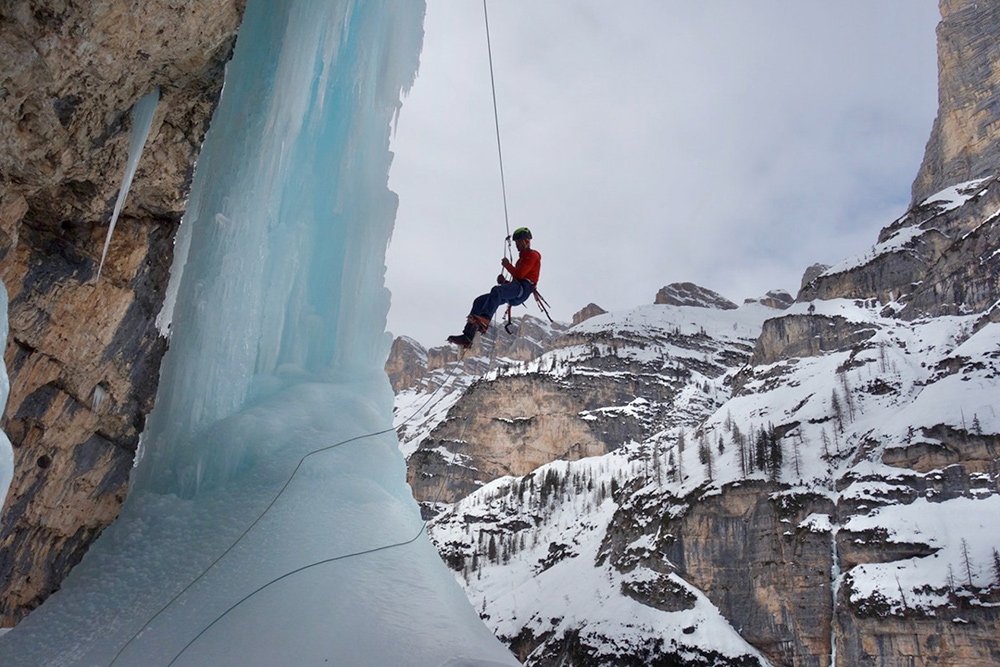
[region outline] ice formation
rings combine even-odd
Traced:
[[[154,411],[147,422],[130,493],[118,521],[106,530],[56,594],[0,640],[3,662],[17,665],[101,664],[105,665],[442,664],[518,664],[486,629],[431,545],[408,487],[391,420],[393,395],[382,368],[390,341],[384,330],[390,295],[383,286],[384,252],[395,216],[396,198],[387,188],[390,125],[415,74],[422,37],[423,2],[300,0],[279,3],[249,0],[221,99],[197,167],[172,277],[173,304],[164,316],[172,335]]]
[[[137,101],[132,110],[132,127],[129,143],[128,158],[122,184],[118,194],[106,236],[98,269],[98,279],[103,267],[117,221],[129,191],[151,127],[153,118],[159,99],[159,88],[157,87]]]
[[[5,498],[12,480],[13,472],[13,451],[9,440],[4,432],[0,429],[0,497]],[[8,334],[8,298],[6,288],[0,280],[0,335],[5,342]],[[5,410],[10,386],[5,364],[0,359],[0,415]]]

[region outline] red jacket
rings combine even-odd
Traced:
[[[539,252],[529,248],[519,251],[517,263],[512,268],[507,261],[505,266],[515,280],[528,279],[533,285],[537,285],[539,279],[541,264],[541,256]]]

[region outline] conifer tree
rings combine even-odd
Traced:
[[[769,447],[768,437],[766,429],[763,428],[758,432],[755,444],[755,459],[757,468],[762,471],[767,468],[767,455]]]
[[[839,430],[843,433],[843,410],[840,403],[836,389],[833,388],[831,398],[831,407]]]
[[[768,466],[769,474],[772,480],[777,480],[780,476],[783,463],[783,452],[781,440],[777,435],[773,426],[768,429],[767,441],[768,443]]]
[[[678,432],[677,445],[678,454],[677,459],[677,482],[683,482],[683,458],[685,443],[685,437],[684,430],[682,429]]]

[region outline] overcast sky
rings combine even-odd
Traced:
[[[652,302],[659,288],[672,282],[695,282],[739,303],[777,288],[796,294],[803,271],[814,263],[832,264],[868,250],[880,229],[904,213],[937,108],[936,0],[724,0],[491,0],[488,9],[510,227],[530,226],[543,261],[539,290],[562,322],[591,301],[612,312]],[[482,1],[478,0],[428,0],[423,51],[416,83],[404,102],[391,147],[395,155],[388,186],[401,198],[395,229],[387,254],[387,286],[393,294],[388,329],[434,347],[461,330],[472,299],[495,284],[506,235]],[[542,316],[533,303],[514,311]]]

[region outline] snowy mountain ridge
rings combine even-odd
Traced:
[[[977,307],[953,289],[925,309],[927,286],[956,273],[952,245],[963,246],[963,284],[988,284],[997,247],[996,182],[982,179],[933,196],[885,230],[874,250],[814,277],[788,310],[774,310],[753,299],[737,309],[655,305],[595,316],[563,332],[536,359],[498,365],[413,428],[403,429],[411,487],[432,515],[428,531],[489,627],[528,664],[857,664],[916,651],[963,664],[990,664],[1000,647],[988,634],[1000,628],[1000,541],[990,529],[1000,501],[997,451],[1000,446],[1000,320],[995,286],[991,300],[976,288]],[[546,435],[560,444],[546,447],[551,463],[524,456]],[[870,278],[903,264],[897,283]],[[978,235],[985,250],[972,257],[965,251]],[[858,275],[866,279],[869,292],[857,289]],[[924,281],[899,284],[920,271]]]

